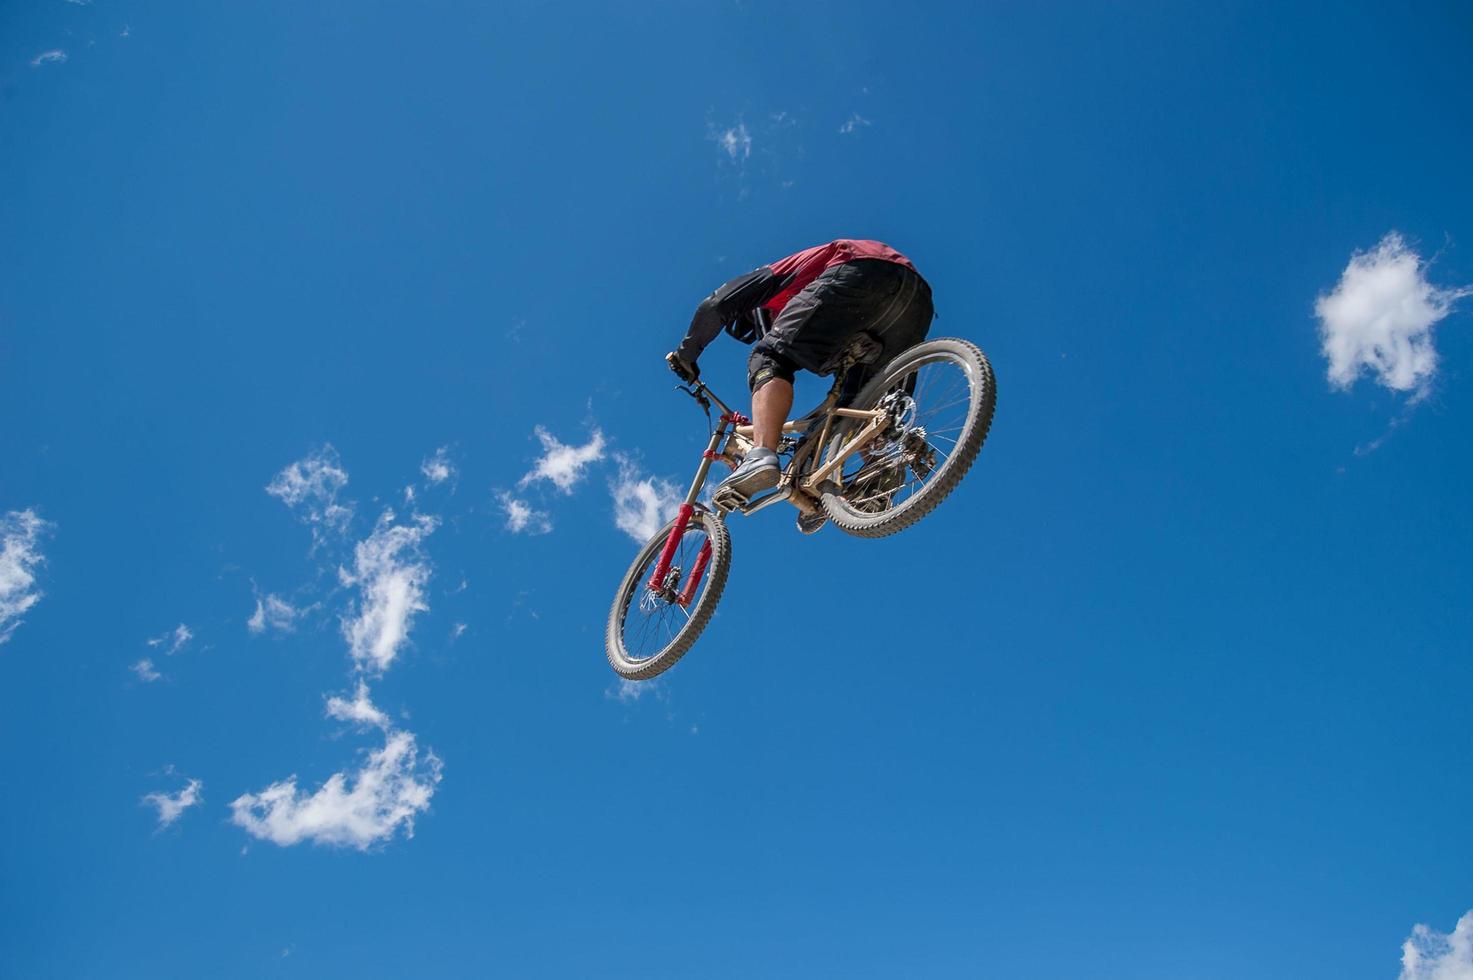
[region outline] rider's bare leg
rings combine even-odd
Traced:
[[[755,445],[776,451],[780,441],[782,430],[794,402],[794,388],[792,382],[779,378],[773,378],[765,383],[753,393],[753,432]]]

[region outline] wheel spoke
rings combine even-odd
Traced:
[[[881,440],[851,454],[840,466],[839,477],[842,493],[849,506],[874,514],[889,510],[916,496],[944,469],[959,446],[978,392],[974,374],[948,356],[926,361],[885,389],[889,393],[911,391],[910,402],[897,420],[902,431],[888,430]],[[922,477],[914,468],[923,458],[926,474]],[[924,444],[917,438],[924,431]]]
[[[681,538],[672,557],[671,567],[680,571],[673,585],[673,599],[664,593],[654,593],[643,583],[624,608],[620,633],[626,653],[634,662],[648,661],[655,658],[679,638],[681,633],[692,620],[692,613],[677,600],[693,572],[700,553],[709,539],[702,527],[694,523]],[[645,583],[652,575],[663,547],[656,549],[640,569],[636,582]],[[693,598],[693,604],[704,590],[709,575],[703,574],[698,593]]]

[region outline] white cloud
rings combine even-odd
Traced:
[[[1398,980],[1473,980],[1473,910],[1460,917],[1451,934],[1440,933],[1423,924],[1417,924],[1402,947],[1402,968]]]
[[[41,53],[34,57],[30,62],[31,68],[37,68],[46,64],[57,63],[55,64],[65,63],[68,59],[67,53],[61,49],[53,49]]]
[[[652,538],[665,523],[674,517],[682,500],[680,490],[670,482],[654,476],[641,477],[635,465],[626,457],[618,456],[619,469],[617,477],[609,483],[613,500],[615,526],[642,544]]]
[[[541,425],[534,430],[543,447],[543,455],[537,460],[532,469],[518,483],[518,487],[525,487],[539,480],[551,481],[563,494],[569,494],[582,477],[585,467],[604,458],[605,440],[600,430],[594,428],[588,442],[581,446],[564,445]]]
[[[353,572],[339,570],[343,585],[358,585],[360,598],[353,605],[351,618],[343,621],[343,634],[348,641],[353,658],[359,667],[381,673],[391,665],[408,636],[415,614],[429,609],[423,597],[432,571],[422,552],[421,543],[437,527],[437,520],[427,516],[417,516],[411,525],[395,525],[393,511],[385,511],[371,536],[356,545]]]
[[[351,701],[338,696],[331,697],[327,700],[325,709],[328,716],[343,721],[349,722],[361,727],[370,726],[387,730],[390,726],[389,717],[372,703],[366,682],[359,678]]]
[[[714,127],[708,134],[708,138],[715,142],[726,154],[729,159],[735,162],[742,162],[750,158],[752,149],[752,138],[744,122],[739,122],[736,126],[723,129]]]
[[[154,662],[148,658],[143,658],[129,667],[144,683],[150,683],[161,679],[162,674],[155,670]]]
[[[159,827],[164,828],[173,824],[189,808],[202,802],[202,781],[190,778],[179,792],[172,794],[156,792],[145,795],[141,800],[142,804],[157,807]]]
[[[448,447],[441,446],[433,455],[422,462],[421,471],[430,484],[438,484],[455,477],[457,470],[448,455]]]
[[[257,597],[255,611],[247,622],[247,629],[254,634],[259,634],[269,630],[288,632],[293,631],[296,618],[300,615],[300,611],[274,593]]]
[[[231,803],[232,821],[253,836],[285,847],[305,841],[332,846],[348,846],[363,850],[392,837],[402,828],[406,837],[412,837],[414,816],[426,810],[441,778],[442,762],[429,750],[421,763],[413,733],[401,731],[388,734],[384,747],[371,753],[363,766],[353,774],[335,773],[314,793],[302,794],[293,775],[255,794],[246,793]]]
[[[36,586],[36,570],[45,560],[38,547],[41,537],[52,526],[37,516],[32,509],[12,511],[0,518],[0,644],[6,642],[22,621],[22,616],[38,602],[43,594]]]
[[[838,132],[842,134],[852,134],[861,128],[871,126],[873,123],[856,112],[851,114],[850,118],[840,126]]]
[[[502,491],[497,494],[498,503],[506,517],[505,528],[514,533],[544,534],[550,532],[553,526],[547,513],[533,508],[525,501],[517,498],[506,492]]]
[[[643,684],[625,679],[620,679],[616,684],[605,691],[605,697],[625,703],[636,701],[646,692]]]
[[[1437,357],[1431,328],[1448,315],[1457,299],[1470,293],[1469,289],[1438,289],[1426,279],[1426,263],[1394,232],[1387,234],[1373,250],[1354,254],[1333,291],[1318,298],[1314,309],[1319,319],[1323,353],[1328,362],[1327,375],[1332,387],[1348,389],[1368,369],[1382,386],[1395,391],[1413,391],[1417,399],[1426,394],[1437,370]]]
[[[157,637],[151,638],[146,641],[149,647],[160,648],[165,655],[172,655],[187,646],[194,636],[193,631],[186,625],[181,623],[172,630],[164,633]]]
[[[266,488],[266,492],[278,498],[298,514],[299,519],[313,527],[314,539],[318,536],[318,527],[341,531],[352,517],[352,505],[339,503],[338,496],[348,482],[348,474],[342,466],[336,450],[330,445],[325,445],[306,457],[285,467]]]
[[[452,628],[450,639],[453,641],[458,639],[468,630],[468,625],[463,622],[456,622]]]
[[[325,695],[324,714],[362,729],[380,728],[385,738],[383,746],[364,757],[358,767],[335,773],[313,791],[300,790],[295,774],[258,792],[243,794],[231,803],[232,821],[253,836],[285,847],[304,841],[365,850],[402,832],[412,837],[414,816],[426,810],[441,778],[442,761],[427,749],[421,757],[413,733],[396,730],[388,714],[373,703],[367,679],[387,671],[408,641],[416,615],[428,609],[426,594],[433,570],[423,550],[424,539],[438,528],[437,518],[418,514],[400,524],[393,511],[385,508],[369,536],[355,544],[351,566],[337,568],[342,586],[355,589],[340,622],[353,662],[351,694]],[[268,489],[312,525],[315,540],[319,524],[341,529],[352,513],[337,500],[348,478],[329,445],[306,459],[284,469]],[[257,607],[247,626],[253,632],[289,628],[321,603],[298,610],[277,595],[257,595]],[[426,461],[425,474],[432,484],[455,478],[453,465],[444,474],[432,467],[433,457]]]
[[[605,690],[605,698],[617,701],[624,704],[630,704],[638,701],[647,695],[652,695],[659,701],[668,701],[668,692],[662,679],[641,681],[632,681],[620,678],[616,683]]]

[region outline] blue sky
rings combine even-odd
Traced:
[[[53,0],[0,9],[0,789],[0,974],[7,976],[949,976],[1141,978],[1473,977],[1473,854],[1468,842],[1473,558],[1466,449],[1473,413],[1469,172],[1473,14],[1458,4],[1295,6],[770,4],[160,4]],[[776,510],[733,523],[734,570],[720,612],[694,652],[657,685],[621,688],[603,660],[601,626],[638,534],[692,470],[706,430],[661,363],[701,297],[734,273],[839,236],[882,238],[910,255],[935,288],[939,334],[969,337],[988,350],[999,376],[998,418],[976,470],[937,514],[896,539],[802,538]],[[740,395],[745,350],[721,340],[702,362],[718,392]]]

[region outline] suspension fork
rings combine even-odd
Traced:
[[[702,579],[711,559],[713,550],[709,537],[703,544],[692,570],[677,599],[680,606],[688,608],[694,599]]]
[[[712,462],[719,457],[716,450],[731,428],[742,418],[730,412],[722,414],[719,426],[713,431],[687,495],[681,505],[654,570],[646,585],[651,591],[661,592],[676,552],[693,515],[696,501],[707,479]],[[694,596],[695,589],[710,559],[711,547],[709,538],[702,547],[690,577],[678,598],[681,605],[688,605]]]

